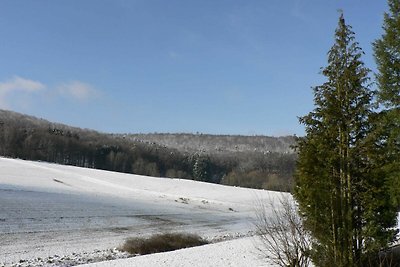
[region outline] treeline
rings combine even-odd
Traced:
[[[213,154],[223,154],[229,152],[257,152],[268,153],[272,152],[285,153],[293,153],[292,147],[295,141],[295,136],[287,136],[275,137],[255,135],[254,136],[232,135],[214,135],[199,133],[194,134],[188,133],[153,133],[151,134],[128,134],[123,136],[132,140],[138,140],[150,143],[155,143],[178,149],[180,152],[195,152],[200,151]]]
[[[284,153],[272,152],[268,153],[252,152],[238,152],[233,154],[234,159],[232,159],[234,166],[226,174],[222,179],[221,183],[223,184],[261,189],[265,189],[279,191],[291,191],[293,184],[293,176],[295,169],[297,155],[292,153]]]
[[[10,111],[0,110],[0,156],[50,162],[67,165],[160,177],[182,178],[231,185],[279,190],[289,190],[294,170],[295,155],[290,153],[264,152],[254,152],[212,153],[201,151],[184,152],[177,149],[158,144],[154,142],[150,143],[142,140],[133,140],[124,136],[105,134],[90,130],[77,128],[55,123]]]
[[[156,145],[148,145],[138,142],[132,142],[121,139],[117,139],[110,136],[93,131],[70,127],[65,125],[53,123],[9,111],[0,111],[0,155],[8,157],[51,162],[61,164],[138,174],[153,176],[165,176],[170,173],[182,178],[191,178],[190,162],[179,152]]]

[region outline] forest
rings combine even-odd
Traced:
[[[159,177],[188,179],[229,185],[285,191],[290,191],[294,174],[296,156],[290,146],[294,143],[295,137],[231,136],[217,136],[197,134],[144,134],[138,135],[130,134],[108,134],[69,126],[44,120],[10,111],[0,110],[0,156],[30,160],[52,162],[60,164],[91,168]]]

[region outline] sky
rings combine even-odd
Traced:
[[[0,108],[27,114],[55,122],[111,133],[195,133],[257,135],[304,135],[304,127],[298,123],[298,117],[306,114],[313,109],[312,87],[325,81],[319,70],[327,64],[327,52],[333,44],[333,35],[338,22],[339,10],[343,10],[347,23],[351,25],[365,54],[363,61],[372,71],[376,69],[371,43],[382,35],[383,13],[388,10],[386,0],[160,0],[40,0],[34,1],[0,0]]]

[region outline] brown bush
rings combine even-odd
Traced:
[[[121,249],[129,253],[134,254],[138,254],[142,255],[161,252],[171,251],[179,249],[197,246],[203,245],[209,243],[197,235],[184,233],[166,233],[164,234],[157,234],[152,236],[148,238],[131,238],[127,239]]]

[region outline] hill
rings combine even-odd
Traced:
[[[53,162],[61,164],[138,174],[159,177],[183,178],[223,184],[277,190],[290,190],[295,164],[296,156],[290,148],[294,141],[294,137],[238,136],[193,134],[107,134],[87,129],[83,129],[53,122],[5,110],[0,110],[0,155],[8,157]]]
[[[247,189],[180,179],[164,179],[46,163],[4,158],[0,157],[0,266],[70,266],[97,261],[114,259],[118,255],[112,249],[121,246],[127,237],[143,237],[162,232],[189,232],[198,234],[211,242],[242,237],[251,235],[251,222],[255,219],[254,206],[255,201],[271,201],[282,194],[263,190]],[[165,255],[166,259],[160,259],[160,253],[153,261],[150,255],[133,258],[126,262],[118,262],[119,266],[157,266],[167,259],[171,266],[202,266],[215,264],[220,265],[229,262],[236,266],[240,263],[257,261],[255,256],[251,257],[253,248],[252,241],[239,239],[191,249],[186,252],[174,252],[183,257],[170,257],[171,253]],[[208,261],[192,262],[207,255]],[[102,266],[110,266],[110,262],[105,262]],[[244,260],[242,252],[248,257]]]

